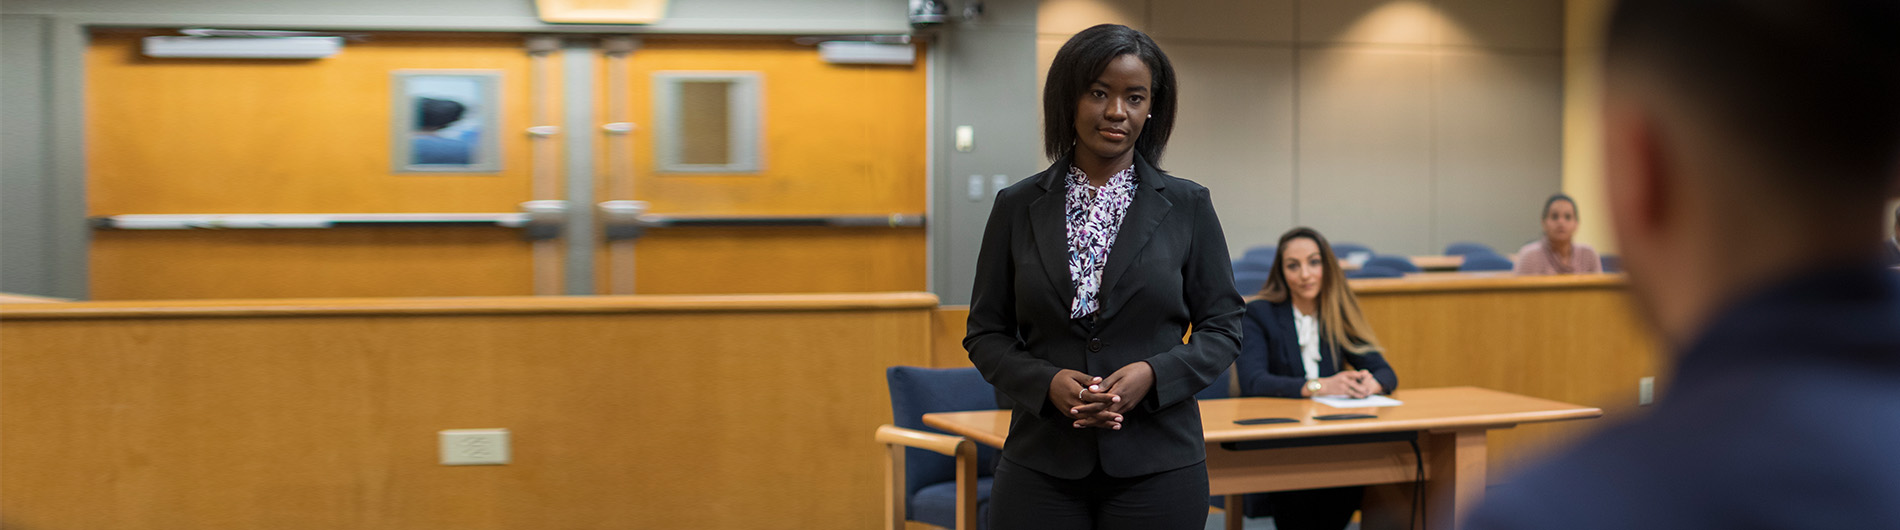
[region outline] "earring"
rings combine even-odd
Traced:
[[[1152,114],[1147,114],[1147,116],[1146,117],[1150,119],[1153,117]]]

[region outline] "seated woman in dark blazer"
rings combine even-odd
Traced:
[[[1303,227],[1291,230],[1279,238],[1274,266],[1263,289],[1247,304],[1236,371],[1244,395],[1295,398],[1329,395],[1360,397],[1391,392],[1399,385],[1395,374],[1380,353],[1376,338],[1362,315],[1328,242],[1316,230]],[[1270,503],[1276,527],[1282,530],[1343,529],[1358,508],[1363,495],[1363,487],[1346,487],[1265,494],[1264,501]],[[1260,504],[1263,497],[1249,494],[1248,505]],[[1354,369],[1341,370],[1342,363]]]

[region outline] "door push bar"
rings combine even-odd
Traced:
[[[229,229],[319,229],[356,226],[493,226],[524,229],[528,240],[544,240],[557,238],[567,220],[567,202],[563,200],[534,200],[521,203],[520,213],[264,214],[141,214],[98,217],[90,220],[94,227],[104,229],[143,230]],[[843,216],[728,216],[647,213],[646,201],[615,200],[598,203],[607,240],[638,239],[647,229],[674,227],[875,227],[908,228],[925,226],[925,214],[903,214]]]

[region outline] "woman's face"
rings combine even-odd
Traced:
[[[1574,203],[1567,201],[1559,200],[1551,203],[1545,213],[1543,220],[1543,232],[1550,241],[1558,243],[1566,243],[1570,241],[1576,229],[1577,221]]]
[[[1297,301],[1303,304],[1317,299],[1323,284],[1326,264],[1316,242],[1309,238],[1301,237],[1289,241],[1282,250],[1282,268],[1291,294]]]
[[[1079,100],[1074,124],[1078,139],[1078,155],[1089,155],[1106,160],[1115,160],[1130,154],[1147,120],[1150,104],[1152,75],[1147,65],[1134,55],[1121,55],[1110,62],[1102,73],[1088,88]]]

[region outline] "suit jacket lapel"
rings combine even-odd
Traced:
[[[1067,238],[1066,213],[1066,188],[1065,181],[1069,160],[1065,158],[1058,161],[1047,170],[1039,184],[1046,192],[1030,204],[1030,226],[1042,267],[1056,293],[1060,295],[1060,303],[1065,311],[1073,304],[1075,289],[1069,272],[1068,261],[1069,246]]]
[[[1285,359],[1291,366],[1304,371],[1303,352],[1298,342],[1298,335],[1297,328],[1294,322],[1294,311],[1290,303],[1275,304],[1273,314],[1274,319],[1279,328],[1272,335],[1280,345],[1280,350],[1289,354]],[[1317,378],[1318,374],[1305,374],[1307,378]]]
[[[1122,221],[1104,271],[1100,296],[1104,318],[1119,312],[1119,302],[1140,289],[1141,285],[1121,286],[1119,280],[1137,259],[1156,229],[1171,210],[1172,204],[1160,191],[1165,184],[1159,172],[1146,162],[1140,155],[1136,154],[1135,165],[1139,182],[1133,199]]]

